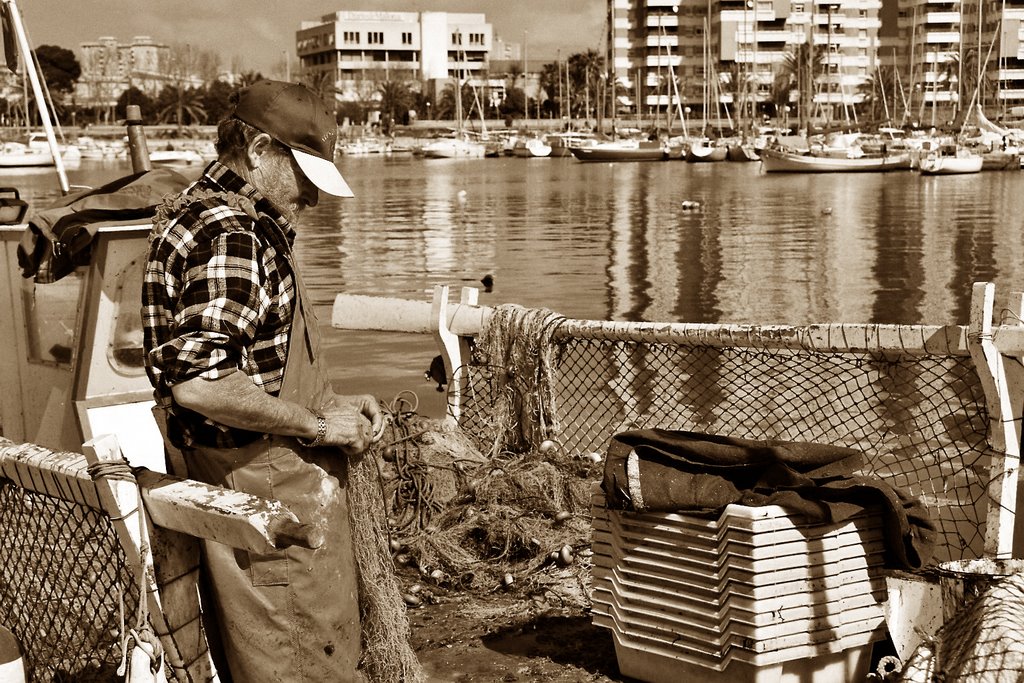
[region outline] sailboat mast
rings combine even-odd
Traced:
[[[455,32],[456,43],[455,95],[456,115],[456,126],[459,133],[461,133],[463,129],[462,94],[462,65],[460,61],[462,55],[460,48],[462,38],[460,30]],[[525,91],[525,75],[524,77],[524,93]]]
[[[27,37],[20,13],[15,0],[3,0],[8,9],[21,53],[26,66],[26,70],[32,89],[50,150],[53,157],[62,193],[66,196],[70,191],[70,187],[54,132],[45,98],[43,94],[33,55]],[[28,109],[26,105],[26,122],[28,119]]]

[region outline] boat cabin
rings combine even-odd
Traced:
[[[142,273],[149,225],[99,227],[93,240],[89,262],[55,282],[43,284],[22,276],[17,250],[28,226],[23,224],[0,226],[0,319],[7,322],[0,327],[0,345],[7,350],[0,360],[0,385],[7,389],[0,396],[0,417],[4,437],[16,442],[30,442],[56,450],[79,452],[83,443],[98,434],[115,433],[130,464],[164,472],[162,439],[151,412],[152,390],[144,369],[140,312]]]

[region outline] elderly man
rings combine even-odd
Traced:
[[[356,669],[360,653],[360,631],[355,569],[346,495],[347,457],[362,453],[382,429],[382,414],[373,396],[335,396],[321,364],[318,328],[293,252],[295,220],[306,206],[316,206],[319,191],[346,198],[353,195],[333,162],[337,126],[319,97],[302,85],[263,80],[239,91],[232,111],[218,127],[217,158],[187,190],[165,202],[155,216],[145,271],[142,309],[147,370],[159,408],[165,412],[168,440],[183,453],[189,477],[281,501],[302,520],[321,527],[327,541],[317,551],[293,548],[261,556],[208,541],[203,547],[213,616],[233,681],[361,681]]]

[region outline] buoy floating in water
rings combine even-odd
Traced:
[[[467,201],[467,190],[459,190],[456,195],[458,203],[461,205],[465,205]]]

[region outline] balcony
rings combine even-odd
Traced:
[[[646,46],[653,49],[662,48],[673,48],[678,46],[679,41],[677,36],[671,35],[673,36],[648,36],[646,42]]]
[[[657,15],[648,15],[646,18],[646,25],[649,29],[668,28],[679,27],[679,20],[677,15],[673,14],[665,15],[659,14]]]
[[[952,45],[959,44],[960,40],[960,31],[928,31],[923,37],[923,42],[929,44],[945,44]]]
[[[648,55],[645,61],[645,65],[649,68],[663,68],[667,69],[670,66],[674,68],[678,68],[682,61],[681,57],[673,55],[674,56],[666,55]]]

